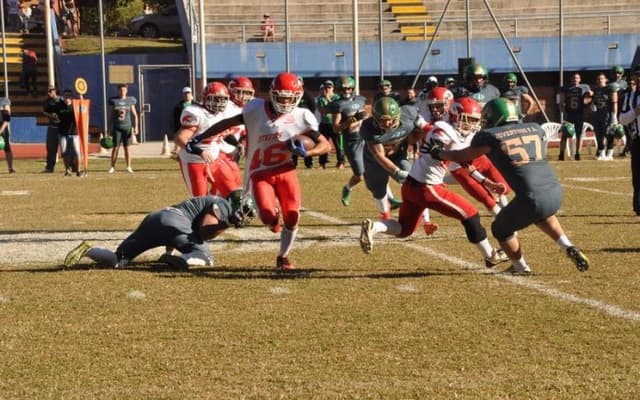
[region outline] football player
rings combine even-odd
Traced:
[[[561,88],[562,102],[565,112],[564,119],[574,125],[576,137],[576,145],[575,160],[578,161],[581,159],[580,151],[581,147],[581,139],[584,122],[584,108],[585,104],[593,93],[590,89],[588,85],[581,83],[581,77],[579,73],[574,73],[569,84]],[[563,134],[561,139],[560,146],[559,160],[564,161],[564,151],[568,137]]]
[[[252,191],[261,221],[275,233],[280,233],[280,248],[276,260],[276,267],[281,270],[291,270],[296,267],[289,259],[289,254],[293,246],[298,229],[301,201],[301,191],[295,167],[291,158],[292,153],[302,157],[322,155],[330,150],[329,142],[318,131],[318,122],[310,110],[298,106],[303,94],[303,86],[295,73],[282,72],[273,79],[269,92],[269,101],[257,98],[246,104],[241,113],[218,122],[205,131],[191,138],[186,148],[190,153],[201,156],[206,162],[210,161],[211,155],[199,146],[206,139],[216,140],[224,136],[227,129],[242,124],[246,125],[248,144],[247,161],[245,175],[250,181]],[[308,149],[296,137],[300,135],[308,135],[316,145]],[[282,216],[284,228],[279,224]]]
[[[181,171],[188,190],[192,196],[201,196],[208,193],[213,194],[219,193],[223,197],[227,197],[232,191],[242,188],[241,173],[233,154],[239,141],[223,142],[222,137],[208,139],[201,144],[202,150],[208,154],[210,158],[205,162],[201,156],[188,153],[184,148],[189,139],[195,135],[203,132],[215,123],[225,118],[238,114],[239,110],[235,107],[229,107],[230,95],[227,87],[223,83],[215,81],[208,84],[204,89],[202,95],[202,105],[194,103],[184,109],[181,116],[181,127],[175,137],[176,144],[180,147],[179,158]],[[229,132],[229,136],[241,136],[242,126]]]
[[[512,191],[502,175],[493,164],[485,155],[482,155],[463,165],[453,162],[449,164],[449,172],[453,177],[464,189],[468,193],[494,215],[497,215],[508,202],[507,195]],[[469,97],[462,97],[450,108],[451,122],[463,139],[460,143],[454,143],[451,149],[462,149],[468,147],[476,132],[480,129],[481,107],[475,100]],[[486,176],[495,182],[500,183],[504,186],[504,191],[497,195],[498,199],[496,202],[496,194],[487,189],[482,183],[482,176]]]
[[[613,160],[614,137],[612,127],[618,124],[618,92],[620,88],[617,83],[609,84],[605,73],[599,73],[596,78],[596,84],[592,90],[591,106],[593,112],[592,117],[592,121],[595,133],[597,145],[596,160]]]
[[[449,149],[454,143],[460,143],[464,140],[459,133],[450,125],[443,121],[437,121],[429,132],[422,135],[422,143],[419,156],[414,162],[402,186],[402,194],[403,202],[400,207],[398,220],[389,219],[373,222],[370,218],[363,221],[361,227],[360,242],[362,250],[366,253],[372,252],[374,234],[383,233],[402,238],[407,237],[415,231],[420,221],[423,210],[427,208],[460,221],[464,228],[469,242],[476,245],[484,258],[487,268],[509,260],[501,251],[493,248],[488,240],[486,231],[481,224],[478,210],[464,197],[448,189],[444,179],[447,172],[447,162],[443,162],[432,157],[429,151],[431,145],[437,144]],[[484,185],[497,192],[504,190],[503,186],[484,176],[479,176]]]
[[[533,105],[534,101],[529,92],[528,88],[524,86],[517,86],[517,78],[516,74],[510,72],[506,74],[504,79],[505,87],[500,96],[508,98],[515,102],[517,104],[521,111],[523,118],[527,116]]]
[[[352,175],[347,183],[342,190],[341,202],[345,206],[349,205],[353,188],[362,181],[364,172],[363,152],[364,146],[364,142],[360,136],[359,132],[362,121],[366,116],[365,106],[366,98],[360,95],[354,94],[355,84],[355,80],[349,76],[343,76],[337,80],[336,84],[340,98],[329,105],[328,107],[333,116],[333,122],[334,132],[343,138],[345,154],[350,164]]]
[[[462,97],[467,96],[474,98],[483,107],[487,102],[500,96],[500,91],[488,81],[488,70],[482,64],[471,64],[466,69],[464,75],[465,84],[462,93]]]
[[[419,137],[416,133],[425,129],[430,129],[429,125],[418,113],[416,108],[409,105],[401,106],[391,97],[382,97],[373,104],[373,117],[365,119],[360,130],[360,134],[366,144],[363,155],[365,170],[364,178],[366,186],[373,196],[383,221],[390,218],[391,205],[388,199],[388,190],[389,176],[399,183],[404,183],[408,175],[411,166],[407,158],[407,151],[408,145],[415,145],[418,141]],[[425,213],[424,229],[426,234],[430,235],[438,229],[438,225],[430,222],[428,209]]]
[[[502,174],[513,189],[515,196],[494,219],[491,229],[494,237],[500,242],[500,246],[511,259],[512,265],[507,271],[518,274],[530,274],[531,270],[524,258],[515,232],[534,224],[559,245],[580,271],[586,271],[589,267],[589,260],[580,249],[574,246],[565,234],[556,215],[562,203],[562,189],[553,170],[546,160],[546,150],[542,142],[545,132],[537,123],[521,123],[517,105],[508,99],[498,98],[486,104],[482,111],[482,130],[474,136],[469,147],[462,150],[446,150],[446,143],[431,142],[424,150],[430,154],[431,159],[467,162],[483,154],[487,155]]]
[[[117,248],[115,252],[105,248],[93,247],[89,242],[84,241],[68,253],[64,261],[65,267],[73,267],[85,256],[103,266],[117,268],[124,268],[131,261],[144,252],[156,247],[167,246],[178,250],[180,255],[163,254],[159,261],[183,269],[193,266],[212,266],[214,259],[206,242],[213,239],[232,226],[238,228],[249,223],[255,212],[250,201],[243,199],[241,191],[231,195],[230,200],[210,195],[192,198],[178,204],[148,214],[142,221],[136,230],[127,237]]]

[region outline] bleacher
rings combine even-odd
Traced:
[[[208,43],[261,42],[262,38],[260,24],[263,14],[269,13],[276,22],[276,41],[285,41],[285,5],[247,0],[221,0],[214,2],[205,2],[205,30]],[[335,0],[330,2],[315,0],[288,0],[290,42],[351,41],[353,32],[352,0]],[[640,11],[637,6],[637,0],[564,0],[564,35],[604,34],[636,32]],[[490,5],[507,37],[540,37],[557,35],[559,29],[558,0],[489,0]],[[383,4],[383,40],[430,40],[447,0],[386,0]],[[438,39],[460,39],[466,37],[466,0],[452,0],[438,35]],[[359,41],[377,41],[379,36],[379,5],[377,0],[358,0]],[[483,0],[469,0],[469,11],[472,21],[472,38],[487,38],[499,36]],[[194,8],[198,9],[198,0],[193,0]]]
[[[260,23],[265,13],[269,13],[276,23],[276,41],[285,41],[285,14],[284,1],[277,5],[249,0],[221,0],[214,2],[205,2],[205,30],[208,43],[262,41],[262,33],[260,29]],[[290,42],[347,41],[351,41],[353,33],[352,13],[353,5],[352,0],[335,0],[330,2],[314,0],[288,0]],[[378,40],[379,5],[377,0],[358,0],[359,39],[363,41]],[[383,40],[401,40],[402,36],[391,12],[385,9],[383,13]],[[193,1],[196,11],[198,1]]]
[[[613,33],[624,33],[637,32],[640,13],[637,0],[563,0],[564,35],[601,35]],[[559,27],[559,0],[490,0],[489,3],[504,32],[507,37],[541,37],[558,35]],[[459,39],[465,37],[466,17],[465,0],[452,0],[446,14],[438,36],[445,39]],[[483,0],[471,0],[469,10],[472,23],[472,38],[499,37],[497,31]],[[437,22],[447,0],[422,0],[429,11],[433,25]]]

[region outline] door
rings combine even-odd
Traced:
[[[171,141],[175,132],[171,132],[171,120],[173,116],[173,108],[182,98],[182,88],[190,85],[191,67],[187,65],[140,65],[139,69],[140,95],[139,93],[140,104],[139,108],[141,116],[141,141],[162,141],[166,133]]]

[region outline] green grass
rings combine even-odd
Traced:
[[[486,273],[476,249],[467,243],[460,223],[432,213],[441,228],[432,238],[418,232],[407,240],[378,239],[370,256],[362,254],[357,242],[360,220],[378,215],[365,186],[356,187],[350,208],[340,205],[340,189],[349,177],[349,170],[299,170],[305,208],[292,258],[302,271],[284,276],[273,271],[279,238],[255,222],[246,229],[229,231],[211,243],[217,266],[180,272],[168,270],[146,256],[126,270],[99,269],[86,263],[72,270],[60,269],[61,257],[85,235],[100,245],[113,246],[150,211],[182,200],[187,195],[174,160],[134,158],[135,174],[106,174],[107,160],[91,160],[88,178],[63,178],[61,173],[39,175],[43,160],[17,160],[18,175],[0,174],[3,209],[0,231],[0,248],[7,256],[0,264],[0,398],[5,399],[228,399],[356,399],[630,399],[639,397],[640,359],[638,261],[640,222],[631,211],[629,160],[553,163],[566,192],[560,219],[571,240],[584,248],[594,266],[581,274],[548,238],[532,227],[518,233],[534,276],[514,279]],[[14,259],[15,248],[50,250],[51,256],[26,253]],[[489,229],[491,217],[482,210],[482,224]],[[616,316],[614,307],[628,311],[627,316]],[[69,239],[50,239],[55,234],[69,235]]]
[[[183,43],[181,40],[167,39],[151,39],[135,38],[105,37],[105,54],[125,54],[148,53],[183,52]],[[94,36],[82,35],[75,38],[67,38],[63,39],[63,44],[64,54],[69,55],[77,55],[96,54],[100,52],[100,40],[99,36]]]

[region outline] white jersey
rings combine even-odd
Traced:
[[[448,169],[447,162],[437,160],[431,157],[431,154],[420,148],[420,156],[415,160],[409,173],[412,178],[419,182],[431,185],[442,184]],[[424,142],[429,143],[438,143],[448,149],[463,142],[463,137],[449,124],[443,121],[437,121],[429,132],[425,136]]]
[[[236,140],[240,141],[244,137],[246,136],[246,128],[244,124],[243,124],[232,127],[225,131],[224,136],[230,134],[234,136]],[[242,113],[243,108],[234,103],[230,101],[225,109],[225,113],[229,112],[230,116],[234,116]],[[234,146],[222,140],[220,150],[221,151],[227,154],[232,154],[238,149]]]
[[[247,149],[247,158],[246,175],[251,176],[257,172],[269,170],[276,170],[286,166],[292,165],[291,153],[287,142],[304,133],[318,130],[318,121],[311,111],[305,108],[297,107],[290,113],[278,115],[273,113],[269,107],[269,103],[263,99],[257,98],[247,103],[242,112],[243,118],[246,126],[248,142]]]
[[[205,108],[199,105],[192,104],[186,107],[182,112],[180,119],[182,127],[197,127],[195,134],[199,134],[204,132],[210,127],[221,120],[231,117],[238,114],[237,110],[231,107],[227,106],[224,111],[214,114],[209,111]],[[217,159],[220,152],[223,146],[222,140],[225,135],[218,135],[203,140],[200,145],[203,151],[211,154],[213,159]],[[205,163],[200,155],[190,154],[185,149],[181,149],[179,155],[181,161],[189,163]]]

